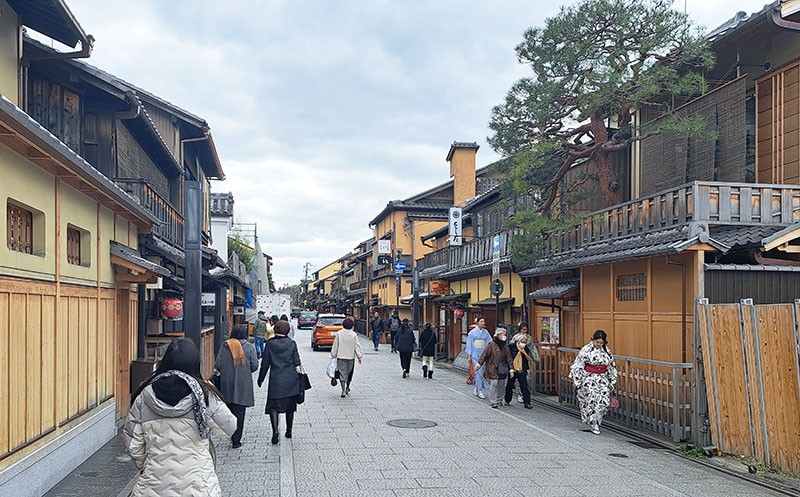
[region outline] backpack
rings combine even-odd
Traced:
[[[400,328],[400,321],[398,318],[392,317],[390,321],[390,325],[389,326],[391,331],[398,331]]]

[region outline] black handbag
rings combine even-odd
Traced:
[[[497,368],[497,372],[499,379],[505,379],[508,377],[509,371],[509,366],[508,362],[504,360],[499,363]]]
[[[301,388],[304,391],[312,388],[308,375],[304,372],[300,372],[299,375],[300,382]]]

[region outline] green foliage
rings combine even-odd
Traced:
[[[251,273],[255,266],[256,261],[255,258],[257,254],[255,249],[249,246],[245,238],[239,233],[234,232],[228,235],[228,251],[236,253],[241,261],[245,266],[247,273]]]
[[[707,456],[704,450],[700,447],[695,446],[691,444],[683,446],[680,449],[684,456],[692,458],[704,459],[708,457]]]
[[[518,60],[531,68],[533,74],[514,83],[501,103],[493,108],[490,119],[490,145],[505,158],[496,167],[504,178],[501,188],[502,196],[513,205],[506,227],[519,229],[512,248],[512,261],[515,267],[524,268],[532,264],[547,242],[545,234],[573,223],[578,215],[575,205],[583,199],[602,197],[606,205],[616,203],[618,183],[611,167],[610,154],[616,150],[625,150],[632,140],[640,139],[646,133],[667,131],[685,133],[708,140],[716,137],[700,117],[673,115],[670,105],[674,96],[682,100],[704,93],[708,87],[700,71],[714,64],[713,54],[699,31],[684,14],[672,9],[672,0],[583,0],[576,4],[561,8],[559,14],[546,20],[543,27],[528,28],[516,50]],[[671,116],[661,129],[633,129],[631,115],[644,105],[662,116]]]
[[[597,177],[581,177],[577,182],[593,181],[606,200],[614,200],[614,179],[610,166],[609,151],[624,149],[639,131],[631,128],[631,116],[640,105],[656,104],[663,114],[671,114],[669,95],[686,98],[706,92],[707,84],[698,70],[713,65],[713,55],[699,32],[684,14],[672,9],[672,0],[584,0],[577,4],[562,8],[559,14],[546,20],[544,26],[528,29],[516,50],[519,61],[530,66],[533,74],[514,83],[502,103],[493,108],[490,120],[491,135],[488,139],[491,146],[504,157],[515,157],[508,171],[504,193],[530,193],[539,199],[538,210],[563,209],[569,200],[563,190],[575,192],[575,178],[563,181],[572,167],[586,160],[596,166]],[[683,132],[698,133],[702,126],[689,118],[671,121]],[[615,123],[616,129],[608,132],[608,122]]]

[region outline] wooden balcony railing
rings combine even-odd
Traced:
[[[368,280],[364,279],[359,281],[353,282],[349,284],[349,291],[351,292],[357,290],[364,289],[368,288],[367,287]]]
[[[448,269],[452,269],[456,268],[484,263],[493,261],[493,240],[494,236],[487,237],[478,239],[469,242],[460,247],[451,247],[451,251],[449,252]],[[506,257],[510,255],[510,243],[512,235],[510,231],[500,233],[501,258]]]
[[[117,185],[131,195],[137,198],[140,204],[153,214],[161,222],[153,227],[153,233],[177,247],[182,249],[184,244],[184,218],[172,205],[150,186],[146,180],[140,179],[115,179]]]
[[[446,247],[430,253],[426,255],[421,259],[417,261],[417,266],[420,271],[427,269],[431,267],[446,265],[448,264],[449,256],[449,252],[451,251],[451,247]]]
[[[700,221],[712,224],[769,224],[787,225],[800,222],[800,186],[710,182],[695,182],[618,205],[587,215],[581,222],[568,228],[552,232],[549,245],[545,247],[545,255],[557,255],[571,252],[584,246],[603,241],[631,236],[672,227],[677,227],[693,221]]]

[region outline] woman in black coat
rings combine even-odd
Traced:
[[[223,343],[216,358],[214,368],[215,372],[219,377],[219,388],[228,407],[237,419],[237,428],[231,438],[232,448],[240,448],[246,409],[255,405],[252,377],[252,373],[258,369],[258,361],[256,349],[248,340],[248,326],[244,324],[233,325],[231,339]]]
[[[287,336],[291,328],[287,321],[278,321],[274,326],[275,336],[267,341],[262,357],[262,361],[257,383],[260,388],[268,372],[272,368],[269,380],[265,412],[269,414],[272,428],[272,444],[277,444],[279,440],[278,429],[279,413],[285,413],[286,419],[286,438],[291,438],[294,413],[297,405],[296,401],[300,390],[299,374],[301,363],[296,342]]]
[[[437,337],[431,323],[426,323],[424,330],[420,333],[420,355],[422,359],[423,366],[422,367],[424,377],[427,378],[432,379],[434,363],[434,358],[436,353]]]
[[[400,356],[400,361],[403,372],[403,378],[407,377],[409,373],[411,359],[416,341],[414,334],[409,325],[408,319],[403,319],[400,329],[397,333],[396,338],[396,348]]]

